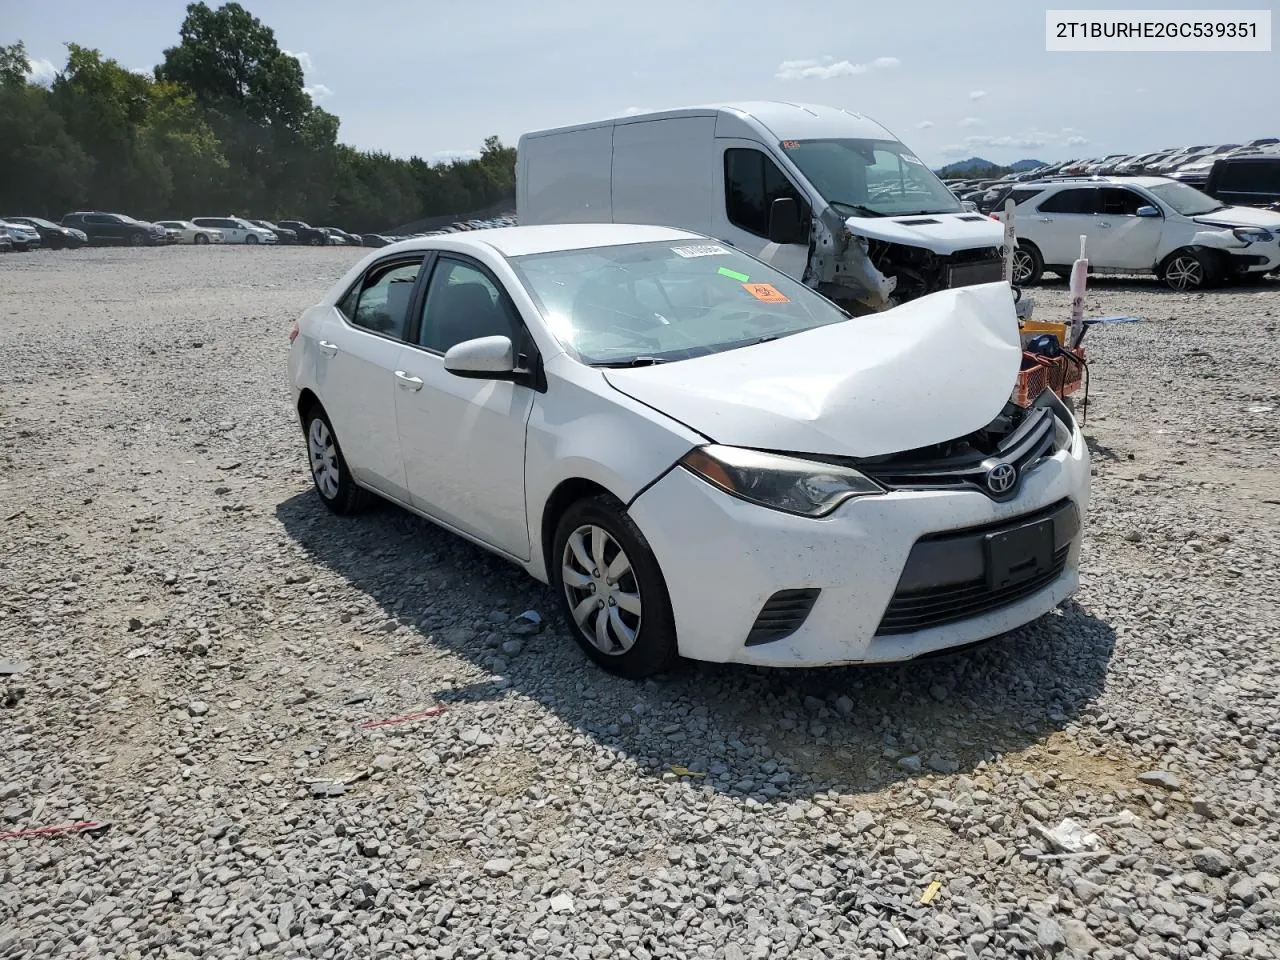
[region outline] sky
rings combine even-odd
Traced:
[[[513,146],[522,132],[641,111],[732,100],[770,99],[838,106],[871,116],[933,165],[976,155],[1005,163],[1026,157],[1049,160],[1143,152],[1202,143],[1220,144],[1280,134],[1280,53],[1046,53],[1044,5],[1018,0],[881,2],[792,0],[646,0],[641,4],[576,0],[368,0],[241,0],[242,5],[275,31],[279,46],[299,56],[312,97],[341,119],[339,139],[356,147],[436,160],[475,154],[489,134]],[[0,0],[0,43],[24,40],[37,78],[49,79],[65,62],[66,40],[97,48],[130,69],[151,69],[177,41],[184,0]],[[1271,6],[1257,1],[1164,0],[1159,4],[1121,3],[1111,7],[1228,9]]]

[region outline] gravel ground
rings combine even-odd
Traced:
[[[1144,279],[1093,284],[1090,313],[1134,312],[1146,322],[1091,331],[1092,393],[1087,422],[1096,475],[1079,601],[1015,634],[952,658],[894,667],[786,672],[691,664],[662,682],[625,683],[590,667],[557,621],[549,592],[506,564],[390,506],[350,520],[332,517],[312,494],[284,375],[289,323],[362,252],[338,249],[178,249],[13,255],[0,266],[0,522],[0,718],[0,832],[94,821],[78,833],[0,838],[0,957],[153,958],[912,957],[1264,957],[1280,955],[1280,726],[1276,586],[1280,572],[1280,283],[1180,296]],[[1053,279],[1034,291],[1040,316],[1065,313],[1066,286]],[[360,726],[438,706],[444,711],[391,726]],[[529,608],[549,618],[539,634],[518,621]]]

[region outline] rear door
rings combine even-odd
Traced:
[[[123,224],[115,218],[105,214],[88,214],[85,218],[85,223],[91,237],[101,243],[121,243],[125,241]]]
[[[373,263],[318,326],[316,336],[317,388],[352,474],[358,481],[405,503],[409,498],[396,423],[395,372],[409,315],[409,304],[426,255],[420,252],[384,258]]]
[[[1024,231],[1015,223],[1020,235],[1032,240],[1040,249],[1044,262],[1049,265],[1070,265],[1077,259],[1079,254],[1079,237],[1096,231],[1093,220],[1097,188],[1089,187],[1069,187],[1048,195],[1035,206],[1035,211],[1029,218],[1028,228]]]
[[[797,244],[778,245],[770,243],[768,235],[769,212],[774,199],[786,197],[794,199],[799,207],[802,223],[808,225],[811,217],[811,206],[805,194],[755,141],[720,138],[714,141],[717,148],[714,170],[712,235],[717,237],[768,263],[797,280],[802,280],[808,261],[808,240]]]

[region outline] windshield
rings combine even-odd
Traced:
[[[552,334],[586,364],[619,365],[674,361],[715,353],[847,320],[846,313],[807,287],[726,245],[706,240],[682,240],[551,252],[510,258],[510,262],[541,311]]]
[[[782,146],[788,157],[827,201],[846,213],[868,216],[962,212],[960,203],[941,181],[902,143],[889,140],[854,139],[783,141]]]
[[[1226,209],[1226,205],[1194,188],[1178,182],[1169,182],[1146,188],[1150,192],[1178,213],[1185,216],[1194,216],[1219,210]]]

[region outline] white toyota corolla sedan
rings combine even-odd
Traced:
[[[1027,409],[1009,402],[1022,358],[1012,291],[1002,282],[941,291],[875,315],[853,318],[814,291],[731,246],[688,232],[649,226],[588,224],[504,228],[407,240],[370,252],[290,332],[289,372],[318,496],[336,513],[352,512],[371,491],[507,558],[554,587],[576,639],[596,664],[636,678],[667,669],[679,657],[760,665],[809,666],[905,660],[999,635],[1050,611],[1074,592],[1090,478],[1087,448],[1070,412],[1048,391]]]

